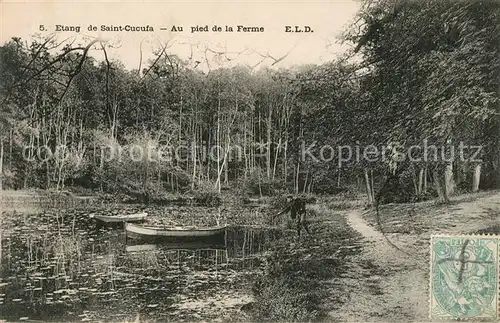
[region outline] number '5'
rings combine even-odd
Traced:
[[[39,28],[40,31],[45,31],[45,29],[44,25],[40,25]]]

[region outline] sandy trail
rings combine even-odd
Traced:
[[[383,234],[370,226],[368,222],[363,219],[359,211],[352,211],[347,214],[347,221],[351,227],[363,235],[363,237],[370,239],[382,238]]]
[[[427,293],[428,279],[427,264],[421,262],[419,255],[406,254],[398,250],[389,243],[382,233],[374,229],[362,217],[359,211],[352,211],[347,214],[347,220],[350,226],[363,235],[364,245],[364,250],[352,260],[353,265],[350,276],[342,281],[351,291],[351,298],[340,308],[330,313],[331,319],[353,322],[380,321],[406,321],[410,320],[423,321],[427,320]],[[391,241],[407,253],[399,241],[393,241],[390,236]]]

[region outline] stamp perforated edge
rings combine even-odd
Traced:
[[[478,322],[476,321],[492,322],[492,320],[479,320],[476,318],[465,318],[443,319],[433,319],[432,316],[432,260],[433,254],[432,250],[433,240],[440,237],[475,237],[479,238],[490,237],[498,239],[497,244],[497,262],[496,266],[497,270],[497,296],[496,303],[497,315],[496,320],[500,319],[500,262],[499,258],[500,254],[500,235],[494,234],[470,234],[455,232],[453,233],[444,233],[434,234],[430,235],[429,244],[429,282],[428,289],[428,318],[430,322],[436,321],[440,322],[451,321]]]

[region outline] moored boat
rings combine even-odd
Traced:
[[[144,220],[147,216],[148,214],[144,212],[142,213],[131,214],[111,215],[95,215],[92,217],[103,222],[108,223],[113,223],[132,222],[136,222]]]
[[[197,227],[173,227],[151,226],[141,226],[129,223],[126,222],[125,229],[127,237],[134,238],[207,238],[219,236],[225,234],[227,226],[205,227],[201,228]]]

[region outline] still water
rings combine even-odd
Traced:
[[[139,316],[141,320],[164,321],[223,319],[235,315],[241,305],[250,301],[252,282],[263,269],[265,252],[283,233],[279,230],[267,230],[244,227],[229,227],[224,243],[154,244],[143,244],[126,238],[121,228],[98,227],[88,211],[49,211],[42,214],[16,214],[4,212],[1,219],[0,290],[0,318],[10,320],[79,321],[134,321]]]

